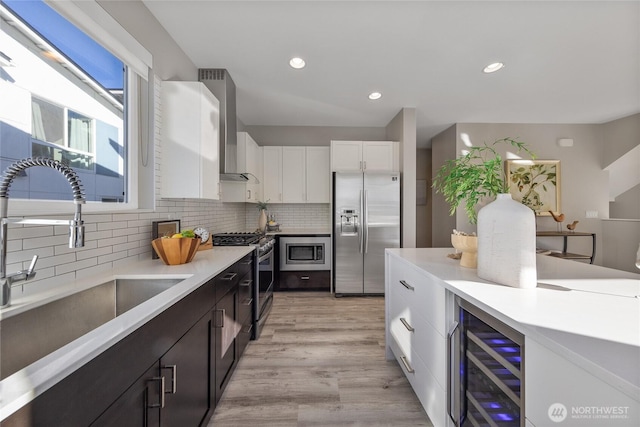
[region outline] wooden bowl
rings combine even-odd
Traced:
[[[452,246],[456,249],[462,252],[462,256],[460,262],[461,267],[473,268],[477,268],[477,236],[469,236],[452,234],[451,237]]]
[[[167,265],[176,265],[185,264],[191,262],[197,252],[200,245],[200,237],[195,238],[158,238],[152,241],[152,246],[162,261]]]

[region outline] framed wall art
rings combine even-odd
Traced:
[[[505,172],[509,185],[509,190],[514,200],[518,201],[531,208],[538,216],[550,216],[549,211],[557,212],[561,212],[560,175],[560,160],[507,160],[505,163]]]
[[[175,220],[155,221],[152,222],[152,240],[157,238],[166,236],[171,237],[172,235],[180,232],[180,219]],[[152,259],[157,259],[159,258],[154,249],[152,247]]]

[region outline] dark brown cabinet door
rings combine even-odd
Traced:
[[[236,338],[240,330],[241,326],[238,322],[238,287],[235,286],[219,300],[214,309],[213,314],[213,325],[215,336],[215,403],[219,402],[221,395],[229,380],[234,369],[237,358],[237,349]]]
[[[160,425],[160,412],[163,404],[162,385],[163,381],[159,373],[159,365],[157,363],[144,374],[118,399],[95,421],[90,425],[97,427],[151,427]]]
[[[161,426],[168,427],[198,426],[206,416],[210,408],[210,397],[211,393],[209,380],[211,355],[210,346],[211,316],[207,315],[194,325],[160,360],[161,372],[165,379],[165,407],[161,413]]]

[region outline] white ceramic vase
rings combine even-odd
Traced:
[[[499,194],[496,200],[482,208],[478,214],[477,228],[478,232],[478,260],[477,273],[480,278],[509,286],[527,289],[535,288],[537,284],[536,259],[536,233],[535,214],[531,209],[520,203],[513,200],[510,194]]]
[[[266,211],[265,209],[261,209],[258,221],[258,229],[262,232],[266,231],[267,219]]]

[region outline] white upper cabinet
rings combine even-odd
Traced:
[[[391,141],[331,141],[331,170],[341,172],[394,172],[399,170],[399,160],[398,143]]]
[[[285,203],[302,203],[306,202],[306,163],[305,158],[306,152],[305,147],[300,147],[286,146],[282,148],[282,201]]]
[[[249,182],[224,181],[222,184],[222,200],[226,202],[244,202],[255,203],[260,199],[262,191],[262,150],[248,132],[237,132],[237,172],[242,173],[249,173],[255,176],[261,183],[254,183],[252,178]]]
[[[306,202],[311,203],[330,203],[330,185],[331,181],[330,160],[330,147],[306,147]]]
[[[263,153],[263,179],[262,181],[263,201],[269,201],[269,203],[282,203],[282,146],[265,146],[262,147]]]
[[[162,83],[161,97],[162,107],[161,150],[161,197],[166,198],[185,198],[220,199],[219,181],[219,102],[211,92],[200,82],[188,82],[166,81]]]
[[[330,147],[277,146],[264,146],[263,151],[263,183],[264,201],[269,200],[269,203],[330,203]]]
[[[362,141],[331,141],[331,171],[357,172],[362,170]]]

